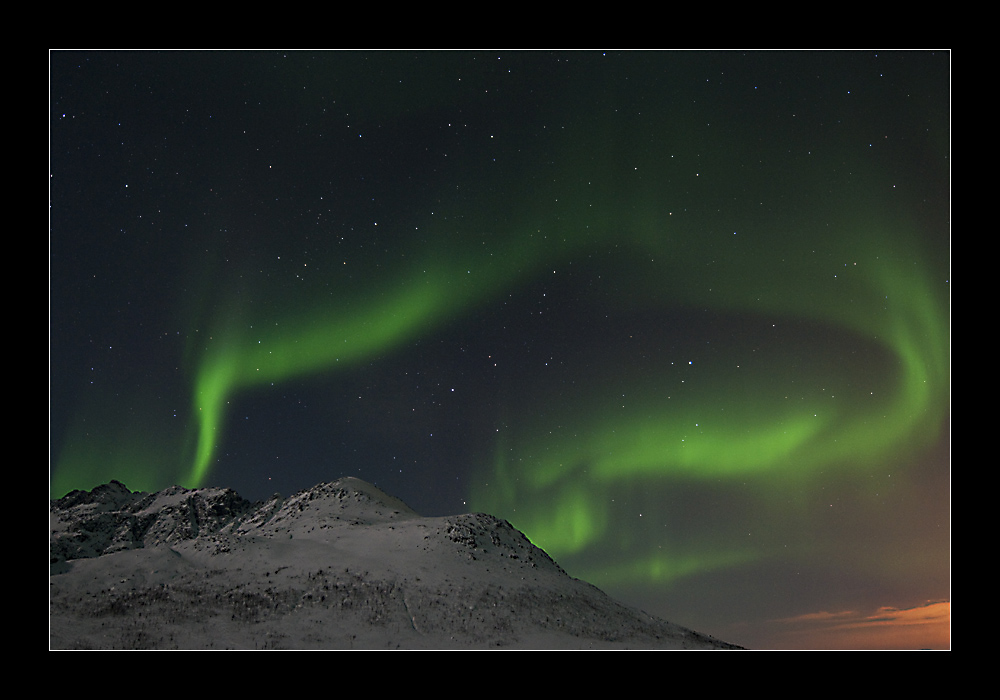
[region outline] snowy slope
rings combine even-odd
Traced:
[[[308,489],[288,498],[252,504],[231,490],[170,488],[154,494],[131,492],[117,481],[50,502],[50,646],[54,648],[380,649],[599,648],[736,648],[619,604],[593,586],[572,578],[507,522],[482,513],[433,518],[421,517],[399,500],[358,479],[345,478]]]

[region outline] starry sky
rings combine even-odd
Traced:
[[[507,519],[575,576],[665,619],[753,648],[950,648],[950,51],[297,51],[51,52],[49,57],[50,234],[49,239],[50,498],[117,479],[133,490],[224,485],[255,501],[349,475],[366,479],[428,516],[484,511]]]

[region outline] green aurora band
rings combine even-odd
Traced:
[[[785,323],[818,322],[864,347],[883,377],[853,377],[851,368],[826,367],[826,376],[806,373],[797,381],[839,387],[841,403],[814,394],[794,403],[768,389],[774,371],[752,378],[718,371],[711,392],[665,400],[668,392],[653,375],[595,382],[572,396],[548,400],[547,421],[515,426],[499,437],[493,466],[477,479],[469,502],[476,509],[507,518],[559,561],[572,563],[574,555],[606,550],[609,560],[600,569],[580,573],[605,582],[634,580],[636,573],[660,581],[758,558],[762,552],[690,542],[672,551],[651,551],[632,534],[623,542],[614,499],[649,498],[671,480],[722,480],[777,477],[769,482],[790,493],[819,471],[869,468],[880,460],[918,450],[936,439],[947,403],[948,379],[947,314],[919,257],[894,250],[898,232],[846,224],[835,235],[842,243],[811,265],[797,262],[797,272],[761,265],[759,278],[747,278],[745,258],[717,265],[711,278],[689,279],[690,260],[666,250],[650,251],[648,230],[634,257],[666,260],[665,265],[634,263],[628,271],[638,297],[653,300],[666,295],[674,305],[765,315]],[[215,333],[202,359],[194,391],[199,447],[188,484],[204,484],[225,422],[225,407],[235,394],[259,385],[365,362],[429,332],[577,250],[558,235],[559,245],[539,245],[527,234],[528,244],[489,259],[439,250],[378,295],[365,294],[308,314],[278,314],[262,323],[226,309],[230,329]],[[829,273],[831,259],[848,260],[837,277]],[[628,406],[613,405],[609,393],[629,395]],[[729,383],[751,384],[734,395]],[[674,279],[665,294],[663,279]],[[774,358],[772,371],[786,358]],[[776,251],[757,254],[764,261]]]
[[[410,268],[384,271],[378,280],[398,280],[384,287],[369,288],[366,294],[341,288],[336,300],[310,312],[280,311],[262,319],[258,313],[252,321],[234,305],[225,305],[225,314],[218,322],[226,328],[220,333],[214,333],[201,359],[195,383],[193,411],[198,423],[197,448],[193,468],[185,482],[197,485],[204,483],[223,430],[225,407],[233,395],[243,390],[323,371],[345,369],[392,351],[406,341],[422,337],[464,312],[535,267],[538,257],[528,248],[498,256],[464,255],[449,246]]]

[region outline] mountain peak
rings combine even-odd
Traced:
[[[231,490],[169,488],[153,494],[131,491],[117,481],[51,501],[51,645],[60,648],[733,648],[726,644],[617,603],[595,587],[571,577],[508,522],[483,513],[433,518],[421,517],[400,500],[359,479],[348,477],[308,488],[284,500],[279,495],[253,505]]]

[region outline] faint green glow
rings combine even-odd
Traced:
[[[594,580],[599,580],[601,586],[633,584],[637,581],[652,582],[658,584],[667,584],[687,576],[730,567],[758,559],[759,553],[751,551],[736,551],[717,554],[710,553],[673,555],[660,553],[654,553],[632,559],[613,561],[594,572]]]
[[[163,474],[169,473],[175,462],[174,451],[163,451],[161,459],[151,458],[157,451],[139,434],[127,435],[117,434],[109,439],[71,434],[52,476],[50,491],[53,497],[60,497],[73,490],[90,490],[95,486],[116,478],[134,491],[154,491],[163,487]]]
[[[77,410],[78,419],[70,426],[57,453],[52,454],[50,489],[51,497],[60,497],[75,489],[89,490],[112,479],[118,480],[133,490],[154,491],[165,487],[178,478],[178,456],[184,454],[186,438],[181,419],[166,420],[148,407],[145,398],[120,389],[115,394],[116,401],[93,400],[84,402]]]

